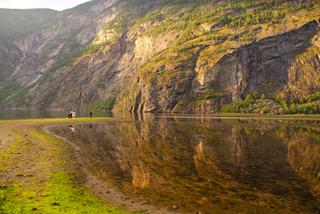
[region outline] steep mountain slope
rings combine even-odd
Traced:
[[[213,23],[196,23],[196,27],[190,27],[193,31],[180,41],[175,43],[175,47],[162,53],[151,60],[142,68],[126,94],[118,104],[117,108],[137,112],[156,112],[177,113],[181,112],[210,113],[219,111],[223,105],[238,100],[242,97],[252,93],[264,94],[270,98],[274,98],[283,92],[291,92],[299,96],[308,95],[319,91],[319,56],[317,39],[319,35],[319,25],[314,21],[306,24],[304,20],[299,20],[305,9],[299,9],[302,5],[295,2],[275,1],[271,3],[260,1],[248,1],[242,1],[245,7],[240,9],[241,1],[238,5],[230,6],[231,11],[238,10],[237,14],[228,15],[221,18],[213,18]],[[291,78],[298,62],[297,56],[306,53],[309,49],[316,49],[305,57],[303,64],[299,66],[299,77],[295,80]],[[210,12],[204,12],[200,9],[199,15],[193,15],[194,23]],[[302,81],[303,73],[310,73],[303,84],[297,85],[296,81]],[[314,11],[309,14],[311,19],[319,17],[319,12]],[[179,23],[170,23],[166,26],[174,25],[179,28]],[[218,13],[219,9],[214,8],[212,13]],[[313,2],[315,7],[319,7],[318,2]],[[308,68],[307,64],[313,64],[312,68]],[[199,33],[195,30],[209,32]],[[223,10],[225,15],[229,10]],[[295,87],[288,87],[288,84]],[[280,8],[284,9],[279,12]],[[204,21],[208,21],[207,17]]]
[[[320,1],[254,0],[211,1],[207,0],[194,1],[142,0],[127,1],[123,0],[95,0],[79,7],[61,13],[41,29],[15,42],[16,51],[12,47],[13,65],[7,69],[11,75],[0,84],[0,103],[4,107],[66,108],[71,105],[86,109],[92,102],[101,107],[112,106],[112,101],[117,98],[115,109],[119,111],[152,112],[184,112],[207,113],[219,111],[223,105],[236,101],[250,93],[258,93],[273,99],[278,96],[285,96],[299,97],[319,92],[319,26],[317,21],[320,17]]]
[[[54,18],[50,19],[39,28],[33,30],[24,37],[17,39],[10,43],[10,47],[9,51],[14,53],[10,55],[13,61],[12,65],[0,73],[7,75],[0,84],[1,93],[0,96],[2,103],[6,106],[12,107],[10,100],[14,103],[13,107],[25,107],[30,104],[30,100],[24,101],[21,99],[30,94],[31,89],[37,90],[37,83],[46,81],[48,76],[52,72],[63,66],[68,64],[69,60],[75,58],[83,48],[86,45],[91,41],[100,27],[113,13],[108,11],[109,7],[116,1],[110,0],[96,0],[94,3],[90,2],[71,9],[56,14]],[[37,20],[42,17],[37,16]],[[41,92],[46,94],[46,91]],[[37,108],[40,106],[33,106]]]
[[[13,69],[18,63],[21,53],[19,49],[14,45],[14,41],[20,39],[29,34],[35,31],[40,29],[44,24],[48,22],[56,16],[57,12],[53,10],[42,9],[30,10],[20,10],[4,9],[0,9],[0,53],[1,51],[0,60],[0,80],[3,80],[6,76],[10,74],[9,71]]]
[[[51,20],[54,16],[58,14],[58,12],[53,10],[47,9],[31,9],[27,10],[11,9],[0,9],[0,25],[1,33],[0,37],[12,40],[13,39],[17,39],[27,35],[29,33],[31,33],[36,30],[41,28],[41,26]]]

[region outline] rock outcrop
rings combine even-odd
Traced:
[[[169,71],[164,66],[149,72],[150,78],[145,81],[146,76],[145,73],[138,77],[138,81],[132,84],[132,93],[128,102],[125,98],[121,107],[133,112],[174,113],[190,112],[197,113],[208,113],[219,112],[221,105],[236,101],[247,94],[256,93],[263,94],[269,97],[275,98],[279,93],[293,94],[297,96],[306,96],[320,91],[319,85],[320,81],[319,71],[320,67],[319,60],[319,27],[317,21],[312,21],[299,28],[282,34],[262,39],[240,47],[231,53],[227,53],[211,67],[201,74],[201,78],[199,72],[202,68],[197,65],[199,53],[204,50],[207,46],[197,47],[194,53],[187,63],[182,64]],[[160,72],[176,72],[168,81],[163,81],[162,77],[156,74]]]
[[[272,3],[263,0],[261,4],[256,2],[231,4],[221,1],[209,2],[204,0],[193,2],[154,0],[150,1],[138,0],[134,2],[122,0],[95,0],[62,12],[52,11],[35,15],[44,21],[34,20],[34,16],[28,19],[35,27],[18,33],[14,30],[10,30],[11,34],[20,36],[0,41],[0,106],[7,108],[22,108],[59,109],[74,106],[78,108],[87,108],[95,101],[117,98],[115,111],[149,112],[156,113],[211,113],[219,111],[222,105],[232,102],[248,94],[255,92],[272,98],[280,94],[298,97],[308,95],[319,91],[319,25],[316,21],[320,16],[319,3],[283,1],[276,1]],[[0,24],[0,31],[6,29]]]

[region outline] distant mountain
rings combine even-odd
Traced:
[[[40,29],[43,25],[49,22],[59,13],[53,10],[47,9],[32,9],[28,10],[8,9],[0,9],[0,29],[1,31],[0,38],[5,39],[10,39],[11,41],[15,39],[19,39],[35,31]]]
[[[217,1],[201,0],[197,1],[163,0],[96,0],[62,12],[38,10],[33,12],[16,10],[0,10],[0,32],[6,32],[5,39],[0,42],[0,106],[5,107],[25,107],[55,109],[72,107],[85,108],[91,106],[97,109],[111,109],[115,101],[114,111],[126,111],[164,113],[179,113],[183,112],[200,113],[211,113],[220,111],[243,112],[281,112],[297,110],[305,111],[305,104],[315,111],[319,107],[320,97],[316,98],[320,88],[320,52],[319,33],[320,1],[259,0],[253,1],[243,0]],[[300,98],[314,96],[307,101]]]
[[[1,79],[10,74],[10,70],[14,69],[16,64],[20,59],[20,53],[19,49],[13,43],[18,40],[23,38],[29,34],[40,29],[45,24],[49,22],[57,15],[57,11],[44,9],[26,10],[0,9],[0,49],[1,53],[0,58],[0,75]]]

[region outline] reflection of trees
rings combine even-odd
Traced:
[[[309,185],[288,166],[288,160],[300,175],[304,174],[309,170],[319,167],[320,163],[316,161],[316,152],[297,142],[292,144],[292,133],[296,133],[295,127],[285,128],[277,122],[262,122],[253,121],[247,122],[208,120],[174,120],[146,118],[140,122],[112,122],[94,126],[90,130],[85,124],[77,127],[78,135],[70,135],[62,130],[56,131],[66,136],[81,147],[82,157],[88,168],[98,175],[128,194],[162,206],[177,206],[182,210],[195,211],[222,210],[226,209],[232,212],[245,212],[259,208],[266,212],[272,212],[279,209],[306,212],[310,211],[308,206],[313,207],[312,203],[316,203],[309,190]],[[311,183],[313,192],[317,193],[314,179],[315,174],[309,173],[305,180]],[[307,164],[306,170],[297,170],[301,166]],[[314,152],[313,158],[307,157],[308,152]],[[303,205],[305,199],[311,201]],[[298,139],[305,142],[303,138]]]

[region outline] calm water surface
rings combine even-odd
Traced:
[[[0,120],[17,119],[22,119],[43,118],[66,118],[68,114],[68,111],[59,110],[53,111],[38,110],[22,109],[0,109]],[[113,113],[109,112],[99,112],[94,115],[94,116],[101,117],[111,117]],[[77,117],[89,117],[89,110],[85,111],[77,112]]]
[[[197,212],[206,213],[320,213],[320,123],[309,121],[238,120],[150,118],[138,121],[122,122],[109,122],[94,124],[54,127],[52,131],[68,139],[79,147],[83,163],[91,172],[105,181],[107,185],[112,185],[130,197],[150,203],[160,207],[173,207],[177,212],[193,213]]]

